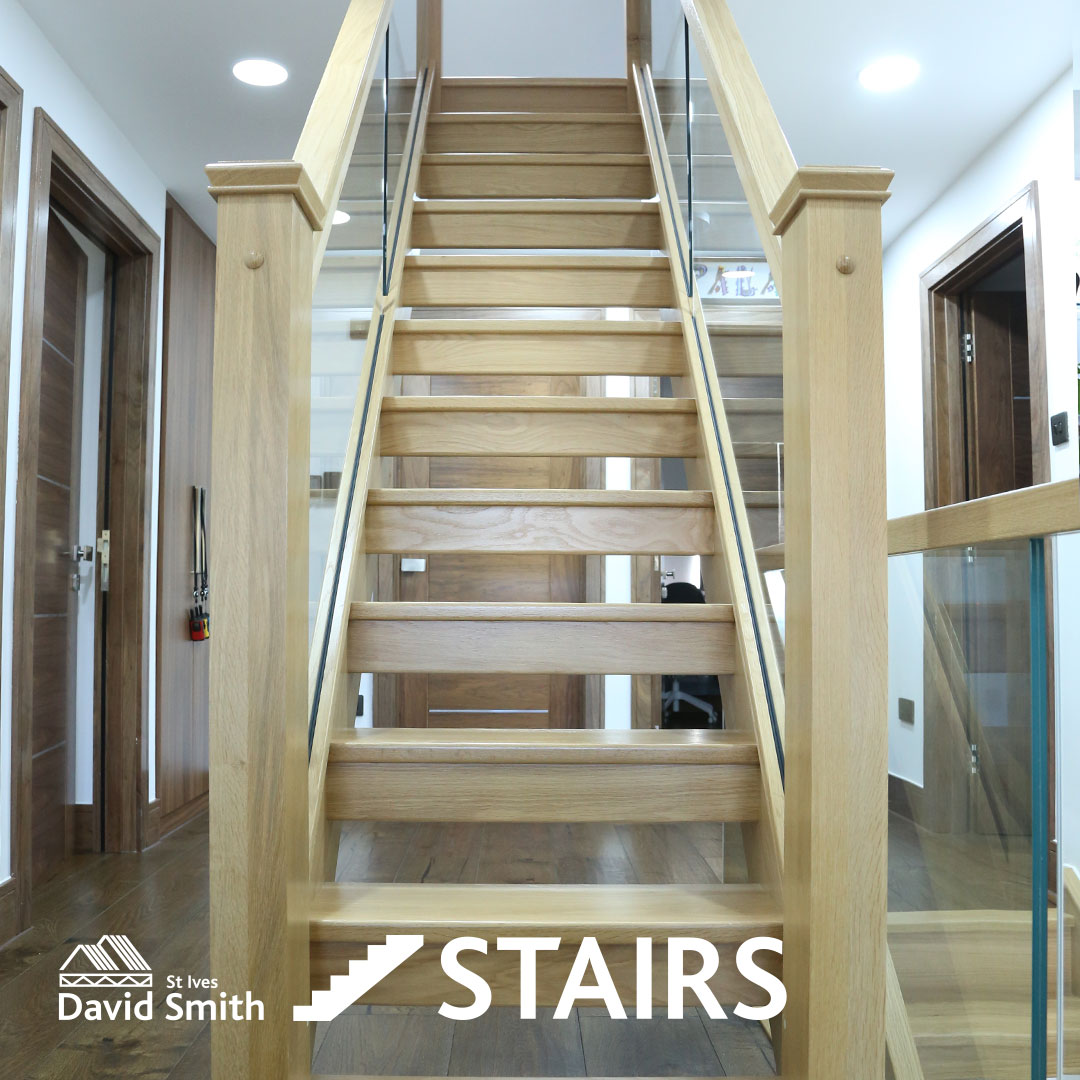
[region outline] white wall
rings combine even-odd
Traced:
[[[41,106],[160,236],[164,237],[165,187],[47,41],[16,0],[0,0],[0,64],[24,91],[13,305],[8,431],[5,520],[3,543],[3,600],[0,661],[0,882],[10,876],[11,740],[11,658],[13,557],[19,400],[30,164],[34,109]],[[161,311],[158,316],[153,442],[155,479],[158,467],[160,415]],[[155,656],[152,649],[149,672],[151,797],[155,797],[156,778],[153,774],[156,684]],[[152,551],[157,552],[157,479],[152,492]],[[156,628],[156,565],[152,571],[149,619]]]
[[[626,75],[625,0],[512,0],[444,0],[444,73],[449,77],[489,76],[622,78]],[[553,35],[553,26],[562,32]]]
[[[1003,207],[1031,181],[1038,180],[1046,315],[1049,414],[1066,411],[1071,419],[1069,444],[1050,449],[1051,477],[1055,481],[1078,474],[1076,351],[1076,317],[1073,291],[1076,184],[1073,178],[1072,80],[1067,74],[1037,101],[956,180],[885,252],[884,275],[888,507],[890,517],[924,510],[924,483],[922,433],[922,359],[919,275],[966,234]],[[890,669],[890,770],[922,783],[922,631],[921,574],[906,566],[890,573],[890,650],[895,660]],[[1058,575],[1059,658],[1080,655],[1080,591],[1074,573],[1072,582]],[[1072,706],[1071,715],[1061,714],[1065,729],[1062,742],[1066,776],[1080,764],[1080,719],[1076,712],[1080,689],[1068,663],[1060,663],[1059,678],[1074,678],[1071,690],[1059,685],[1061,703]],[[1080,862],[1080,787],[1065,784],[1067,825],[1062,838],[1067,861]],[[899,695],[916,700],[916,727],[901,728],[895,704]]]

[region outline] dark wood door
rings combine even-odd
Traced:
[[[970,293],[965,308],[966,329],[971,335],[970,348],[963,360],[965,381],[968,497],[974,499],[1029,486],[1033,483],[1031,402],[1027,325],[1026,295],[1022,292],[983,292]]]
[[[163,369],[159,516],[158,667],[158,787],[163,831],[167,831],[207,804],[209,785],[209,643],[191,641],[188,618],[192,600],[193,539],[192,520],[193,486],[210,487],[210,422],[212,398],[215,266],[216,248],[181,207],[168,200],[166,213]]]
[[[584,677],[568,675],[402,675],[397,682],[397,715],[400,726],[531,728],[581,727],[584,723]],[[584,556],[438,554],[427,557],[425,571],[399,573],[398,594],[403,601],[468,602],[576,603],[585,601],[585,560]],[[399,459],[397,484],[407,487],[458,488],[571,488],[584,486],[584,459],[565,458],[440,457]],[[402,392],[441,395],[576,395],[582,393],[579,378],[507,376],[445,376],[405,378]]]
[[[72,850],[75,659],[77,594],[72,587],[72,550],[78,543],[78,517],[83,341],[87,264],[86,256],[55,214],[49,213],[38,428],[33,606],[32,807],[31,823],[32,879],[35,884],[53,875]]]

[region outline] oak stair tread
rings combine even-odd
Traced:
[[[524,395],[516,396],[491,395],[389,395],[383,400],[382,409],[384,413],[479,412],[528,412],[589,413],[694,414],[697,410],[696,400],[689,398],[633,398]]]
[[[427,254],[407,255],[405,262],[406,270],[420,270],[457,271],[501,269],[506,270],[643,270],[666,271],[670,268],[668,256],[605,254],[568,255],[490,254]]]
[[[753,736],[744,732],[703,730],[503,729],[372,728],[356,731],[332,741],[329,754],[329,763],[364,762],[503,764],[511,763],[540,764],[758,764],[758,751]]]
[[[734,442],[733,447],[736,458],[770,459],[775,460],[779,449],[780,456],[783,457],[783,442]]]
[[[651,507],[684,508],[713,507],[713,494],[709,491],[563,489],[427,488],[377,488],[369,490],[368,505],[421,506],[559,506],[582,507]]]
[[[455,151],[451,152],[424,152],[423,161],[435,165],[548,165],[571,166],[587,165],[650,166],[648,153],[615,153],[609,152],[587,153],[573,152],[561,153],[539,152],[496,152],[492,153]]]
[[[710,336],[739,335],[782,336],[782,310],[780,306],[766,303],[751,304],[724,301],[707,306],[705,310],[705,321]]]
[[[430,125],[445,124],[485,122],[512,122],[553,124],[572,123],[612,123],[640,125],[642,120],[637,113],[597,112],[488,112],[446,112],[435,114],[431,117]]]
[[[544,319],[408,319],[398,318],[394,325],[395,335],[458,334],[465,336],[484,335],[521,336],[541,333],[562,335],[603,336],[619,335],[681,337],[682,323],[672,321],[644,320]]]
[[[476,884],[363,884],[327,884],[317,887],[311,901],[310,935],[313,942],[365,942],[379,939],[387,933],[422,933],[428,943],[444,943],[458,936],[541,935],[556,933],[566,941],[594,936],[602,943],[631,944],[640,936],[699,936],[714,942],[741,943],[751,936],[782,936],[782,908],[768,891],[759,885],[507,885]]]
[[[890,937],[908,934],[922,935],[929,931],[942,931],[950,933],[972,932],[978,934],[994,931],[1031,931],[1032,917],[1030,911],[1002,909],[953,909],[947,910],[889,911],[887,921]],[[1050,909],[1047,913],[1048,928],[1052,932],[1056,930],[1059,911]],[[1064,925],[1071,928],[1076,925],[1076,916],[1067,912]]]
[[[728,604],[669,605],[645,603],[629,604],[489,603],[399,601],[374,601],[370,602],[353,602],[349,618],[356,620],[436,620],[545,622],[549,621],[601,623],[618,622],[716,623],[733,623],[733,608]]]
[[[538,198],[455,199],[434,198],[417,202],[413,211],[414,216],[433,213],[518,214],[536,214],[545,215],[571,213],[576,214],[638,214],[648,217],[658,216],[656,203],[640,199],[582,198],[548,199]]]
[[[753,397],[741,397],[725,396],[723,402],[725,411],[730,414],[757,415],[783,415],[783,398]],[[765,443],[771,445],[775,449],[776,443]]]

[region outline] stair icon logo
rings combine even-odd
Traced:
[[[310,1006],[293,1006],[293,1021],[324,1022],[332,1021],[359,998],[371,989],[418,951],[424,944],[423,935],[388,935],[384,944],[369,944],[366,960],[350,960],[348,973],[331,976],[329,989],[313,991]]]
[[[77,945],[60,968],[59,982],[60,988],[106,988],[110,989],[119,988],[152,989],[153,977],[148,963],[126,935],[102,935],[96,944],[84,943]]]

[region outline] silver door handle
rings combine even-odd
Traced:
[[[70,559],[73,563],[77,564],[82,561],[92,563],[94,559],[94,548],[91,544],[84,546],[78,546],[72,549],[61,552],[62,557]]]

